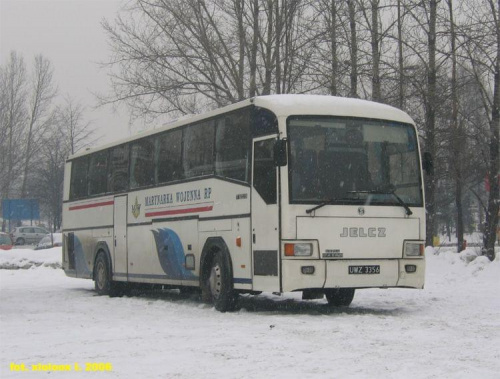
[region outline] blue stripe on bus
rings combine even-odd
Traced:
[[[233,281],[233,283],[244,284],[252,284],[252,279],[242,278],[234,278]]]
[[[123,277],[138,278],[159,279],[172,279],[165,275],[143,274],[134,274],[118,273],[114,273],[114,276],[119,277]],[[232,283],[243,284],[252,284],[252,279],[244,278],[234,278]],[[194,280],[198,280],[198,277],[195,277]]]
[[[174,280],[181,281],[181,279],[174,279],[166,275],[146,274],[138,274],[114,273],[113,275],[117,277],[139,278],[154,279],[159,279]],[[190,280],[196,280],[199,278],[197,277],[192,277],[194,278],[190,278]]]

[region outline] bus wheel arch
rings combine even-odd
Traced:
[[[202,299],[207,302],[213,303],[216,309],[222,312],[231,311],[235,309],[237,300],[237,294],[233,286],[233,274],[232,263],[229,251],[226,244],[222,238],[218,237],[212,237],[207,239],[203,248],[200,263],[200,285],[202,293]]]
[[[95,283],[95,290],[100,295],[108,295],[112,297],[121,295],[120,284],[112,280],[112,267],[111,258],[108,247],[105,243],[98,243],[95,256],[92,277]]]

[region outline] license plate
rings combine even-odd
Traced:
[[[378,265],[363,265],[361,266],[349,266],[348,269],[349,274],[380,274],[380,266]]]

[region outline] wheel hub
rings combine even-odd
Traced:
[[[221,280],[221,269],[219,265],[216,265],[212,268],[209,279],[210,290],[212,295],[215,299],[219,298],[221,290],[222,285]]]
[[[106,275],[104,266],[102,262],[98,262],[97,269],[97,283],[99,288],[102,289],[104,285],[105,279],[105,275]]]

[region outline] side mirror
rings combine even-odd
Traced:
[[[423,168],[427,175],[433,175],[434,171],[434,167],[433,160],[432,156],[430,152],[424,152],[423,157]]]
[[[287,165],[287,139],[283,139],[279,140],[276,140],[274,146],[274,162],[275,166],[281,167]]]

